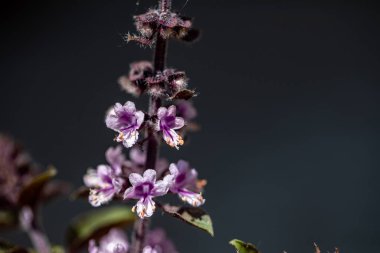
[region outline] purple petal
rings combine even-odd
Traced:
[[[176,106],[174,105],[172,105],[168,107],[167,111],[166,116],[176,116]]]
[[[174,125],[172,129],[179,129],[183,127],[185,123],[183,118],[179,117],[176,117],[175,120]]]
[[[115,174],[118,175],[121,173],[121,168],[123,164],[124,164],[126,159],[122,152],[122,146],[118,145],[118,146],[114,148],[112,147],[108,148],[105,155],[106,157],[107,162],[109,163],[114,171]]]
[[[133,162],[138,165],[144,165],[146,161],[146,153],[138,148],[132,148],[129,153],[129,156],[132,161]]]
[[[168,191],[173,178],[173,176],[171,175],[167,175],[164,180],[161,180],[157,181],[155,185],[153,190],[152,195],[153,196],[158,197],[156,196],[161,196],[165,195]]]
[[[88,249],[89,253],[97,253],[99,252],[99,248],[96,246],[95,241],[96,240],[90,240]]]
[[[167,110],[168,109],[164,107],[160,107],[157,112],[157,115],[158,119],[161,119],[166,116]]]
[[[140,128],[140,127],[142,124],[144,120],[144,113],[141,111],[137,111],[135,114],[136,118],[136,122],[137,126],[136,127],[137,129]]]
[[[139,196],[138,196],[135,194],[134,187],[130,187],[125,190],[123,198],[126,199],[138,199],[141,197]]]

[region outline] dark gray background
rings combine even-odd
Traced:
[[[226,242],[235,237],[254,242],[265,252],[313,252],[312,242],[316,241],[326,250],[338,246],[345,252],[375,252],[380,250],[379,156],[380,42],[378,8],[374,1],[341,2],[279,1],[212,1],[190,0],[181,13],[196,17],[195,25],[204,31],[201,41],[191,46],[170,42],[168,65],[187,72],[200,95],[195,99],[202,131],[191,136],[190,144],[177,151],[165,148],[163,152],[173,161],[181,158],[188,159],[209,182],[205,195],[207,199],[205,207],[213,217],[216,234],[215,239],[176,220],[155,215],[154,225],[164,224],[181,252],[234,252]],[[104,162],[104,151],[112,142],[114,133],[106,128],[104,122],[104,111],[115,102],[123,102],[131,98],[120,91],[116,81],[119,76],[127,72],[130,61],[150,58],[151,52],[133,44],[125,45],[119,35],[133,30],[131,14],[140,13],[155,1],[142,0],[138,8],[132,0],[57,0],[53,1],[2,1],[0,56],[0,130],[10,133],[22,141],[41,164],[54,164],[59,170],[59,177],[79,186],[86,169]],[[62,241],[64,229],[72,216],[91,207],[85,202],[71,202],[61,199],[44,208],[46,228],[54,242]],[[177,9],[181,9],[186,0],[179,0],[174,2]],[[147,103],[144,99],[137,104],[142,107]]]

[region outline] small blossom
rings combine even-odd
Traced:
[[[174,245],[171,240],[168,239],[164,230],[160,229],[154,229],[156,230],[149,231],[147,235],[145,246],[143,250],[143,253],[177,253],[177,250],[176,250]]]
[[[119,192],[124,182],[123,180],[115,175],[114,170],[110,166],[104,165],[98,165],[97,170],[89,169],[84,177],[84,182],[86,186],[90,188],[89,200],[90,204],[96,207],[109,202],[113,198],[115,194]]]
[[[83,179],[86,186],[90,188],[89,201],[91,205],[95,206],[99,206],[110,201],[121,189],[125,181],[120,177],[122,173],[122,167],[125,162],[125,158],[122,152],[121,146],[114,148],[110,147],[106,152],[106,158],[110,165],[98,165],[97,170],[89,169]]]
[[[129,180],[132,186],[127,189],[124,194],[124,199],[138,199],[138,201],[134,207],[133,207],[132,211],[136,211],[140,218],[150,217],[153,213],[155,209],[155,202],[153,201],[153,197],[161,196],[165,195],[168,191],[170,182],[173,180],[171,175],[166,176],[163,180],[156,181],[156,171],[149,169],[144,172],[143,176],[137,173],[133,173],[129,175]]]
[[[119,134],[116,140],[123,143],[124,146],[128,148],[134,145],[137,140],[139,135],[138,130],[142,124],[144,119],[144,113],[141,111],[136,111],[135,104],[129,101],[124,104],[124,106],[117,102],[113,108],[111,109],[106,117],[106,123],[107,127],[113,130],[118,132]]]
[[[89,253],[127,253],[129,248],[129,246],[127,238],[123,231],[117,229],[113,229],[108,232],[108,234],[101,238],[99,242],[99,245],[96,245],[95,240],[91,240],[89,243],[89,247],[88,249]]]
[[[157,113],[158,121],[156,126],[156,130],[158,131],[162,131],[163,137],[167,144],[172,147],[179,149],[179,145],[183,145],[184,142],[181,136],[177,134],[175,130],[182,128],[184,125],[184,119],[180,117],[176,117],[176,107],[173,105],[168,108],[162,107],[159,108]]]
[[[205,203],[205,200],[200,193],[193,192],[195,191],[200,191],[207,182],[204,180],[198,180],[197,176],[197,171],[191,168],[188,162],[181,160],[176,164],[172,163],[169,167],[169,171],[173,177],[172,183],[170,187],[170,191],[177,194],[184,201],[194,206],[199,206]]]

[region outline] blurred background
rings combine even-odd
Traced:
[[[380,177],[379,162],[380,56],[379,9],[375,1],[228,1],[174,0],[175,9],[186,15],[195,17],[195,26],[202,29],[201,41],[188,45],[171,41],[169,47],[168,66],[187,71],[191,86],[200,93],[194,101],[197,108],[202,131],[192,134],[188,144],[178,151],[164,147],[162,153],[172,161],[182,158],[188,160],[209,183],[204,194],[207,199],[205,208],[214,218],[215,239],[170,217],[154,216],[153,226],[164,225],[180,252],[234,252],[227,242],[235,237],[257,244],[263,252],[313,252],[313,241],[330,252],[336,245],[344,252],[374,252],[380,249]],[[121,91],[116,81],[119,76],[128,72],[130,61],[151,58],[151,50],[139,48],[135,43],[125,44],[121,35],[134,30],[132,16],[156,4],[154,0],[140,0],[139,5],[133,0],[79,0],[31,1],[2,1],[1,14],[0,67],[0,131],[8,133],[24,143],[35,159],[44,165],[53,164],[59,169],[59,178],[71,182],[74,187],[82,185],[82,177],[87,168],[105,162],[104,152],[113,142],[114,133],[104,126],[105,110],[116,102],[135,101],[140,108],[146,108],[146,98],[138,101]],[[62,243],[65,227],[73,216],[92,207],[84,201],[73,202],[63,198],[50,204],[43,210],[46,229],[54,243]],[[21,233],[0,236],[16,241],[27,240]]]

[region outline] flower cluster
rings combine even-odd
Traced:
[[[115,141],[122,142],[124,146],[128,148],[133,146],[137,142],[139,135],[139,130],[141,130],[145,116],[142,111],[136,111],[135,104],[129,101],[122,105],[118,102],[108,113],[105,120],[107,127],[119,133]],[[155,130],[162,132],[163,138],[169,146],[177,148],[184,143],[182,138],[175,130],[181,129],[185,124],[184,118],[176,117],[176,106],[172,105],[167,108],[165,107],[160,107],[156,115]],[[150,116],[150,120],[154,117]]]
[[[154,213],[156,206],[153,198],[167,194],[170,189],[170,193],[178,194],[181,199],[191,205],[196,206],[202,205],[205,201],[200,192],[201,192],[206,183],[204,180],[198,180],[196,169],[191,169],[189,165],[186,161],[181,160],[176,164],[172,163],[169,168],[169,173],[164,176],[162,180],[156,180],[156,171],[151,169],[146,170],[142,175],[136,173],[132,173],[129,175],[129,179],[131,186],[124,192],[124,199],[134,199],[138,200],[132,210],[136,212],[140,218],[150,217]]]
[[[156,9],[152,9],[141,15],[134,16],[135,24],[137,30],[140,35],[134,35],[128,34],[126,38],[128,42],[129,41],[135,41],[139,43],[143,46],[152,46],[155,41],[155,35],[158,34],[164,39],[175,38],[180,39],[186,41],[193,41],[199,37],[199,31],[192,29],[192,23],[191,18],[181,16],[176,13],[167,10],[165,11],[161,11]]]
[[[153,68],[151,63],[146,61],[141,61],[139,62],[135,62],[130,65],[130,70],[128,75],[119,78],[119,83],[123,90],[135,96],[139,96],[145,92],[151,95],[158,97],[164,97],[173,98],[181,92],[187,91],[190,95],[195,93],[191,90],[187,90],[188,79],[185,72],[181,71],[171,68],[164,69],[163,71],[157,71],[157,73],[153,73]]]
[[[169,172],[157,181],[157,174],[156,170],[148,169],[143,172],[139,164],[145,160],[144,154],[140,150],[132,149],[130,153],[131,160],[126,160],[122,152],[121,146],[114,148],[109,148],[106,153],[106,159],[110,165],[99,165],[96,170],[90,168],[84,178],[84,182],[86,186],[90,188],[89,201],[93,206],[99,206],[108,202],[115,197],[123,197],[125,200],[132,199],[138,200],[132,210],[136,212],[140,218],[150,217],[154,213],[156,206],[153,198],[167,194],[169,192],[176,194],[184,201],[191,205],[196,206],[202,205],[205,201],[201,194],[206,182],[205,180],[198,180],[197,171],[191,168],[188,162],[181,160],[176,164],[172,163],[169,167]],[[162,167],[158,167],[162,175],[167,166],[167,162],[162,160],[157,164],[162,164]],[[140,173],[132,172],[132,168]]]
[[[129,253],[130,247],[127,236],[122,230],[118,229],[111,229],[106,235],[101,238],[97,244],[95,240],[91,240],[89,243],[89,253]],[[174,244],[166,237],[166,233],[161,229],[154,229],[156,230],[149,231],[146,239],[142,253],[177,253]]]

